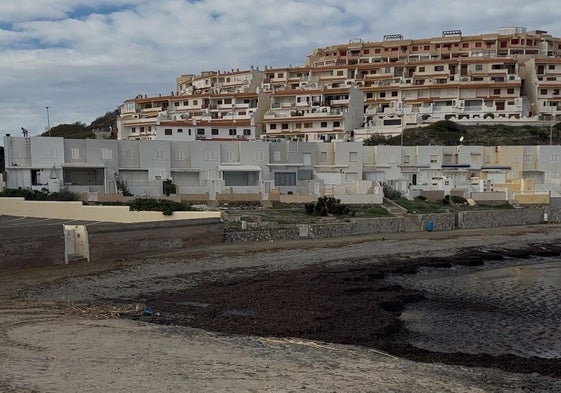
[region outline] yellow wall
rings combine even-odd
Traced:
[[[29,217],[63,219],[110,222],[128,223],[162,221],[208,218],[220,218],[220,212],[197,211],[175,212],[170,216],[166,216],[159,212],[135,211],[129,211],[129,206],[85,206],[80,202],[25,201],[23,198],[0,198],[0,215],[7,215],[23,217]]]
[[[538,193],[520,194],[514,193],[514,199],[517,203],[522,205],[525,204],[529,204],[533,205],[540,204],[549,204],[549,193]]]

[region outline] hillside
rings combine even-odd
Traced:
[[[461,144],[486,146],[507,145],[542,145],[549,144],[550,134],[550,127],[526,125],[518,126],[497,125],[477,126],[463,126],[451,121],[440,121],[425,127],[407,129],[404,133],[403,144],[411,146],[418,145],[456,145]],[[389,138],[379,135],[374,135],[364,143],[370,145],[384,144],[389,145],[401,145],[401,136]],[[561,122],[553,126],[551,134],[553,144],[561,144],[560,134]]]
[[[49,131],[45,131],[41,136],[63,137],[69,139],[84,139],[107,138],[115,138],[116,132],[116,122],[119,111],[115,109],[115,111],[107,113],[97,118],[88,126],[81,122],[77,122],[70,124],[60,124],[51,128]]]

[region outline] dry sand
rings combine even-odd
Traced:
[[[381,261],[388,256],[448,255],[465,247],[494,247],[519,248],[533,243],[558,242],[561,238],[561,226],[546,225],[523,228],[506,228],[486,230],[400,234],[317,241],[266,243],[247,245],[219,245],[213,248],[197,249],[94,265],[86,264],[0,272],[0,392],[253,392],[317,391],[322,392],[496,392],[561,391],[561,380],[534,374],[516,374],[498,370],[411,362],[372,349],[301,340],[238,336],[212,333],[186,327],[164,326],[114,318],[119,307],[128,308],[127,300],[153,290],[170,290],[190,287],[202,282],[249,275],[265,271],[294,269],[311,264],[352,264],[368,258]],[[123,306],[112,306],[117,299],[123,302]]]

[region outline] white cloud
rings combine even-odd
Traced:
[[[51,125],[81,121],[88,123],[108,111],[116,109],[121,102],[140,93],[150,94],[167,93],[175,88],[175,78],[181,74],[212,70],[245,69],[252,65],[261,67],[265,65],[282,66],[303,64],[312,49],[359,38],[368,41],[382,40],[384,34],[400,33],[409,38],[438,36],[444,29],[461,29],[466,35],[493,32],[503,26],[524,26],[530,29],[544,29],[556,36],[561,36],[561,10],[553,0],[495,2],[476,0],[468,2],[453,2],[442,0],[380,0],[376,1],[350,0],[259,0],[204,0],[198,1],[168,0],[20,0],[0,2],[0,136],[6,132],[16,133],[22,125],[35,134],[42,132],[46,124],[45,105],[50,107]]]

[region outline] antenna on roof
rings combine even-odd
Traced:
[[[29,132],[26,128],[22,127],[21,126],[22,133],[24,138],[29,138]]]

